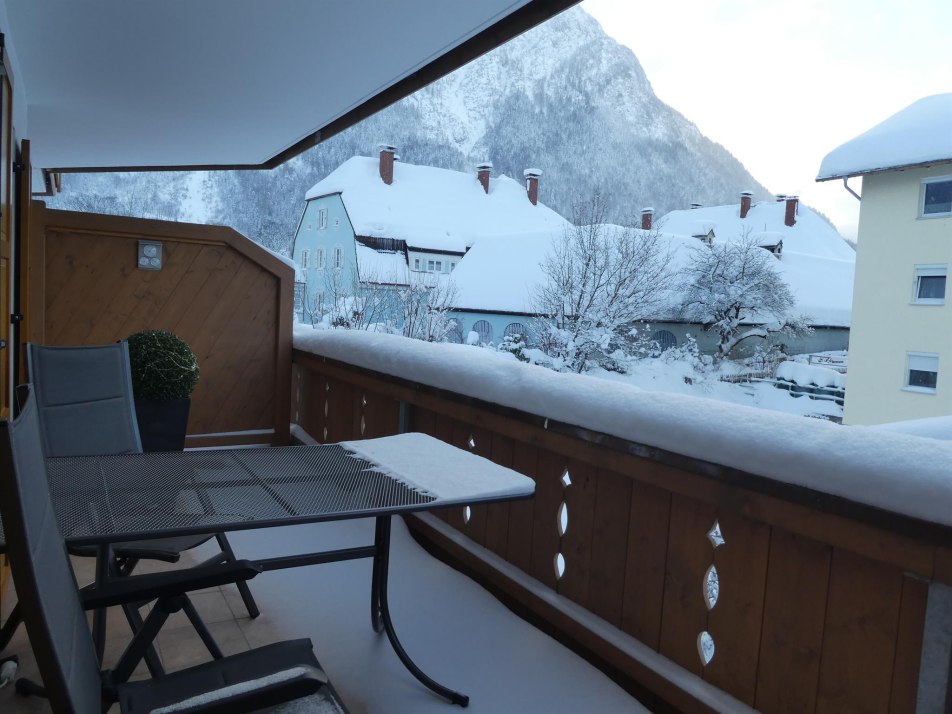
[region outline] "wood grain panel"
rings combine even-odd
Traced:
[[[539,451],[537,463],[536,494],[534,498],[531,557],[529,574],[543,583],[554,589],[558,586],[554,568],[554,560],[560,549],[560,540],[557,528],[559,506],[563,499],[563,489],[561,479],[567,463],[565,458],[547,451]]]
[[[756,708],[762,711],[792,714],[814,712],[816,701],[832,550],[828,545],[774,528],[770,538],[770,558],[767,575],[756,701]]]
[[[486,527],[485,546],[502,557],[507,555],[509,532],[510,503],[506,502],[486,505]],[[513,459],[513,440],[499,434],[492,433],[491,460],[500,465],[511,468]]]
[[[590,581],[586,607],[594,613],[616,626],[621,625],[624,596],[632,485],[631,480],[608,471],[598,470],[596,478],[596,489],[591,540]]]
[[[929,585],[926,581],[906,575],[903,579],[901,607],[895,652],[893,677],[889,711],[896,713],[914,711],[916,707],[920,670],[920,659],[922,650]]]
[[[631,491],[629,527],[625,569],[625,586],[621,625],[622,629],[654,649],[659,649],[665,584],[671,500],[671,494],[654,487],[634,482]]]
[[[31,281],[27,306],[32,316],[28,339],[42,344],[61,345],[101,344],[124,338],[141,329],[171,330],[187,341],[198,358],[202,376],[193,396],[188,432],[190,445],[217,438],[244,443],[287,440],[291,389],[290,309],[294,269],[236,233],[227,228],[49,210],[34,201],[29,253],[32,266],[42,265],[42,275]],[[163,248],[163,268],[158,271],[139,270],[136,263],[138,240],[161,241]],[[243,431],[258,432],[241,437]]]
[[[816,712],[887,712],[889,708],[903,581],[902,572],[865,558],[838,549],[833,551]]]
[[[560,549],[566,561],[565,576],[560,580],[557,588],[559,593],[582,605],[586,603],[588,596],[591,571],[591,555],[597,480],[596,469],[590,465],[574,460],[568,460],[567,467],[572,483],[564,490],[564,497],[569,514],[568,528],[560,543]]]
[[[708,629],[715,641],[716,655],[704,670],[704,678],[748,704],[753,705],[755,698],[768,557],[769,528],[733,514],[719,514],[718,522],[725,542],[714,550],[714,563],[718,572],[719,598],[708,614]]]
[[[715,522],[716,510],[705,504],[676,495],[672,500],[669,528],[667,566],[660,641],[660,652],[689,671],[701,676],[703,667],[698,650],[698,635],[707,628],[707,609],[703,600],[702,582],[704,574],[713,561],[713,549],[706,535]]]
[[[507,550],[506,557],[515,566],[528,573],[531,567],[534,513],[536,497],[525,500],[510,503]],[[514,445],[512,468],[518,472],[531,478],[536,482],[538,492],[538,450],[534,447],[517,442]]]

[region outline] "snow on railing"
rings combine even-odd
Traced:
[[[558,373],[542,367],[524,364],[484,349],[463,345],[429,343],[391,335],[348,330],[317,330],[296,325],[294,336],[295,348],[346,363],[615,436],[624,439],[941,524],[952,525],[952,443],[862,426],[849,426],[679,394],[644,391],[636,387],[584,375]]]

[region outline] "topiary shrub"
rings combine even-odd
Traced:
[[[189,397],[197,384],[199,377],[199,368],[196,357],[186,342],[170,332],[151,330],[129,335],[128,340],[134,398],[139,399],[147,399],[159,401],[168,401]]]

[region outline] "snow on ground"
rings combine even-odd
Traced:
[[[343,330],[319,330],[298,326],[294,335],[294,347],[359,366],[689,456],[941,524],[952,525],[952,443],[861,426],[846,426],[681,393],[648,391],[633,385],[587,375],[564,374],[465,345],[430,343],[390,335]]]

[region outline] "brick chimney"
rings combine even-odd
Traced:
[[[396,147],[390,145],[382,144],[378,146],[379,152],[379,170],[380,176],[385,184],[390,185],[393,183],[393,171]]]
[[[748,191],[741,192],[740,207],[740,218],[745,220],[751,207],[752,196],[752,192]]]
[[[690,207],[692,211],[693,210],[698,209],[703,207],[702,203],[693,202],[695,203],[691,203]]]
[[[651,230],[652,226],[653,211],[654,211],[653,207],[644,207],[641,212],[641,228],[644,230]]]
[[[786,196],[785,199],[786,202],[784,224],[789,227],[795,226],[796,221],[796,215],[798,211],[798,196]]]
[[[524,177],[526,180],[527,195],[532,205],[537,205],[539,188],[539,181],[542,175],[542,170],[532,168],[524,170]]]
[[[477,171],[477,177],[485,192],[487,195],[489,192],[489,181],[493,168],[493,164],[487,161],[477,165],[476,167]]]

